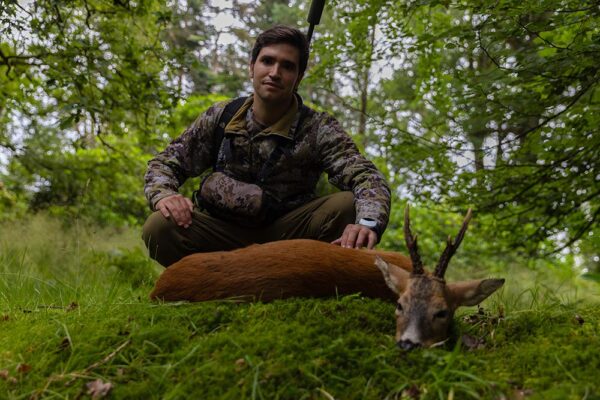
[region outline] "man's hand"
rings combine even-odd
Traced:
[[[172,218],[177,225],[187,228],[192,224],[192,218],[193,204],[191,200],[180,194],[176,194],[162,199],[156,204],[156,209],[162,213],[165,218]]]
[[[366,226],[355,224],[348,224],[345,229],[341,237],[330,243],[349,248],[360,248],[366,245],[368,249],[373,249],[377,242],[377,234],[372,230]]]

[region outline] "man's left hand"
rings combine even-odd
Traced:
[[[350,248],[360,248],[366,245],[367,249],[373,249],[377,242],[377,234],[372,230],[366,226],[355,224],[348,224],[345,229],[341,237],[330,243],[343,247]]]

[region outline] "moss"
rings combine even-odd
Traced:
[[[109,266],[115,264],[115,257],[95,257],[93,265],[85,265],[87,276],[81,276],[81,259],[92,260],[91,250],[67,251],[56,246],[39,253],[62,253],[63,278],[50,283],[48,265],[34,262],[35,257],[23,257],[5,242],[0,250],[4,274],[0,275],[0,306],[0,370],[6,369],[15,382],[0,378],[0,398],[23,398],[34,395],[76,398],[86,392],[85,383],[98,378],[113,383],[112,398],[318,399],[332,397],[347,399],[406,398],[407,390],[423,399],[513,398],[558,399],[600,398],[600,387],[597,378],[600,368],[600,309],[597,302],[576,293],[577,282],[553,279],[546,271],[541,279],[535,271],[519,271],[519,276],[531,275],[528,279],[508,280],[505,290],[485,302],[485,310],[466,309],[457,314],[453,340],[446,347],[401,353],[394,344],[394,305],[354,296],[323,300],[304,299],[248,304],[225,302],[153,304],[146,299],[152,283],[131,273],[115,277]],[[134,252],[122,261],[128,271],[147,271],[147,261]],[[473,351],[460,344],[463,333],[483,339],[485,347]],[[31,366],[30,372],[17,373],[19,363]]]

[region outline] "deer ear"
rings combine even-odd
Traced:
[[[375,261],[375,265],[379,268],[382,273],[386,283],[389,288],[394,292],[398,294],[402,293],[406,287],[407,281],[410,275],[409,272],[393,264],[388,263],[378,256],[376,256]]]
[[[503,285],[505,281],[504,279],[484,279],[482,280],[477,280],[449,283],[447,287],[453,299],[456,306],[472,306],[480,303]]]

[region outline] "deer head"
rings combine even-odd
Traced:
[[[449,261],[459,246],[464,236],[471,216],[471,208],[467,213],[460,230],[454,241],[449,235],[446,247],[442,254],[433,274],[425,271],[418,252],[417,235],[413,236],[410,229],[409,210],[408,205],[405,210],[404,233],[407,246],[409,250],[413,268],[411,273],[393,264],[389,264],[377,256],[375,263],[382,273],[388,286],[399,295],[396,311],[397,326],[395,338],[398,346],[406,350],[421,346],[428,347],[443,343],[448,337],[455,310],[460,306],[469,306],[478,304],[503,285],[505,279],[488,279],[446,283],[444,277]]]

